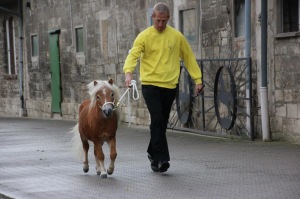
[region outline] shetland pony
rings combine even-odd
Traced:
[[[78,122],[72,131],[74,133],[73,142],[73,148],[82,149],[84,154],[83,169],[85,173],[89,171],[89,163],[88,158],[89,142],[93,142],[94,146],[94,153],[96,164],[96,173],[102,178],[107,178],[107,174],[111,175],[114,171],[115,164],[115,160],[117,156],[116,147],[116,135],[119,119],[119,113],[118,109],[115,109],[115,103],[117,103],[119,99],[119,89],[114,83],[112,79],[107,81],[95,80],[87,85],[90,98],[82,102],[79,108],[79,117]],[[110,164],[106,172],[104,162],[105,156],[103,152],[102,146],[104,142],[108,143],[110,151]]]

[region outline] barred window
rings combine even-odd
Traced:
[[[281,21],[281,33],[292,32],[296,32],[300,30],[300,12],[299,14],[300,6],[300,0],[281,0],[281,11],[280,15]]]

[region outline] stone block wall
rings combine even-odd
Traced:
[[[290,141],[295,141],[299,140],[300,136],[300,79],[299,81],[300,75],[299,69],[300,57],[300,40],[299,35],[298,37],[294,37],[274,38],[272,45],[274,45],[274,52],[273,63],[274,77],[271,77],[270,82],[273,82],[272,91],[276,95],[270,96],[273,103],[269,105],[271,105],[271,129],[275,136],[279,136]]]

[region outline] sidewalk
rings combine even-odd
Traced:
[[[149,138],[148,128],[122,125],[117,132],[117,149],[118,155],[114,174],[103,180],[96,173],[92,147],[90,147],[90,170],[87,174],[82,171],[82,163],[75,158],[69,148],[72,135],[67,132],[77,123],[73,121],[51,120],[42,120],[23,118],[0,118],[0,199],[5,198],[2,194],[11,198],[22,199],[45,199],[106,198],[119,199],[168,198],[172,199],[199,198],[244,199],[248,198],[259,199],[266,198],[275,199],[279,198],[296,199],[300,198],[300,145],[293,145],[282,143],[266,143],[258,141],[234,140],[208,137],[174,131],[168,131],[168,137],[171,160],[171,168],[165,173],[152,173],[146,152]],[[105,147],[106,158],[109,157],[107,147]]]

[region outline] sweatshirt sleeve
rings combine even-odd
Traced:
[[[199,66],[197,62],[194,54],[188,42],[183,35],[181,35],[180,46],[181,44],[180,51],[180,57],[184,62],[184,64],[189,74],[192,78],[194,80],[195,84],[201,84],[202,82],[202,73]]]
[[[143,40],[141,35],[138,35],[133,44],[133,46],[130,50],[128,55],[125,61],[123,68],[123,70],[125,74],[129,72],[132,73],[137,65],[137,61],[138,59],[144,51],[144,45]]]

